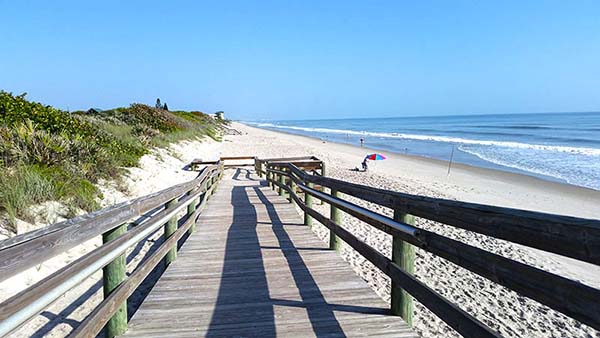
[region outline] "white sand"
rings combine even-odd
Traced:
[[[314,139],[253,128],[235,122],[233,126],[243,134],[226,136],[223,143],[211,142],[184,142],[172,147],[170,151],[161,150],[142,159],[140,168],[132,169],[126,182],[132,194],[124,195],[109,185],[103,188],[105,206],[142,195],[194,178],[195,173],[182,170],[192,158],[215,159],[221,156],[256,155],[263,157],[314,155],[326,161],[329,176],[383,188],[410,193],[592,218],[600,218],[600,192],[549,182],[526,176],[454,164],[450,175],[446,176],[447,162],[390,154],[388,160],[371,166],[369,173],[359,173],[348,170],[359,165],[368,149],[326,142]],[[417,249],[415,275],[421,280],[507,337],[600,337],[600,333],[545,307],[494,284],[455,265]],[[590,265],[424,220],[419,219],[416,225],[502,255],[578,280],[595,287],[600,287],[600,268]],[[93,277],[65,295],[45,312],[20,329],[14,337],[36,336],[63,337],[101,300],[101,273],[96,273]],[[0,284],[0,301],[28,286],[100,244],[100,240],[93,240],[22,274]],[[342,256],[374,289],[382,298],[389,300],[389,279],[349,247],[343,246]],[[391,242],[389,236],[344,214],[344,225],[364,241],[390,256]],[[458,337],[455,333],[418,303],[416,307],[415,328],[425,337]],[[155,242],[160,242],[160,233],[137,250],[131,261],[130,271]],[[350,200],[389,215],[390,210],[352,199]],[[317,226],[315,232],[326,241],[328,234],[324,227]],[[319,209],[326,214],[328,207],[323,204]]]
[[[100,187],[104,196],[103,207],[158,191],[173,185],[194,179],[199,173],[183,169],[193,158],[216,159],[222,143],[206,139],[202,141],[186,141],[171,145],[169,149],[156,149],[152,154],[146,155],[140,160],[140,168],[129,168],[129,173],[124,181],[128,191],[127,195],[119,191],[112,183],[106,182]],[[100,271],[60,298],[46,310],[11,335],[11,337],[64,337],[85,318],[102,299],[102,275]],[[102,244],[101,239],[97,238],[76,247],[18,275],[0,283],[0,302],[42,279],[58,269],[84,255]],[[127,255],[129,272],[133,271],[145,255],[162,242],[162,231],[157,231],[148,241],[137,247],[128,249]],[[50,221],[59,221],[63,219],[57,216],[55,211],[61,208],[54,203],[48,203],[52,210],[39,210],[43,215],[51,214]],[[21,225],[27,229],[39,228],[43,223],[32,225]]]
[[[373,150],[255,128],[236,123],[232,126],[244,133],[239,136],[226,136],[222,152],[228,156],[245,155],[256,155],[263,157],[314,155],[326,161],[328,176],[382,188],[416,194],[591,218],[600,218],[600,192],[546,181],[527,176],[454,164],[448,177],[446,162],[386,153],[388,160],[371,165],[368,174],[349,170],[358,166],[365,155]],[[600,333],[548,308],[493,283],[451,263],[418,249],[415,270],[416,277],[507,337],[600,337]],[[580,262],[418,218],[416,225],[487,250],[585,283],[600,288],[600,267]],[[344,245],[342,255],[382,298],[389,300],[390,280],[349,247]],[[344,225],[357,236],[386,255],[391,256],[391,237],[351,217],[344,215]],[[416,307],[415,329],[425,337],[459,337],[456,333],[418,303]],[[350,197],[353,202],[365,205],[378,212],[391,215],[391,211]],[[321,226],[315,230],[324,241],[328,239],[327,229]],[[328,207],[322,204],[319,210],[328,215]]]

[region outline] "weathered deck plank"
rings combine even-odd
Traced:
[[[407,327],[401,318],[390,315],[389,306],[378,297],[327,244],[321,241],[306,227],[302,225],[302,218],[290,203],[262,184],[254,174],[248,174],[245,169],[229,170],[198,222],[197,231],[191,235],[181,249],[176,261],[169,266],[129,323],[129,330],[123,337],[262,337],[416,337],[415,333]]]

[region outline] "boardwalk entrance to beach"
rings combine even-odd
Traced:
[[[129,328],[124,337],[338,337],[389,337],[417,337],[400,317],[391,315],[389,307],[347,264],[306,226],[295,207],[268,187],[253,171],[239,168],[226,171],[216,193],[212,196],[197,223],[197,231],[188,238],[179,251],[177,259],[167,269],[129,322]]]
[[[413,275],[416,246],[600,331],[600,289],[508,258],[415,225],[417,217],[600,266],[600,221],[413,195],[349,182],[327,176],[326,164],[314,156],[263,159],[253,156],[235,156],[204,163],[195,179],[82,216],[0,241],[0,282],[101,235],[103,244],[0,304],[0,336],[7,336],[45,309],[51,303],[99,270],[103,273],[104,298],[68,336],[74,338],[93,337],[104,331],[106,337],[124,336],[129,337],[416,337],[406,322],[411,323],[414,314],[413,297],[462,336],[469,338],[499,338],[500,334]],[[339,256],[344,244],[350,247],[392,280],[390,304],[378,297]],[[391,257],[370,246],[344,226],[345,217],[352,217],[392,237]],[[168,266],[136,312],[129,319],[126,302],[158,265]],[[158,232],[163,234],[163,240],[127,275],[126,250],[147,241]],[[329,243],[324,243],[310,230],[315,221],[329,230]],[[314,207],[320,201],[329,205],[329,216]],[[393,211],[393,215],[380,213],[365,202]]]

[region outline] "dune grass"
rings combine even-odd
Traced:
[[[200,112],[170,112],[141,104],[94,113],[78,112],[71,113],[24,99],[25,95],[16,96],[0,90],[0,169],[2,173],[0,180],[0,212],[8,216],[10,225],[14,231],[17,218],[31,221],[33,216],[28,213],[30,206],[41,202],[55,200],[65,203],[69,210],[81,209],[91,211],[98,208],[101,194],[94,184],[100,179],[119,179],[124,167],[136,166],[141,156],[148,153],[152,147],[166,147],[170,143],[186,139],[195,139],[207,136],[219,140],[222,122]]]

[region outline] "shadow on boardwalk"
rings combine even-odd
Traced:
[[[276,328],[274,306],[302,307],[306,309],[314,334],[318,337],[346,337],[334,315],[332,307],[328,306],[318,286],[287,233],[274,205],[258,187],[249,187],[237,186],[232,189],[233,221],[228,231],[222,275],[217,300],[206,337],[222,337],[226,326],[235,322],[237,329],[236,336],[276,337]],[[271,298],[258,234],[257,226],[264,227],[268,225],[258,223],[257,211],[249,199],[258,198],[265,207],[271,222],[272,231],[287,262],[302,300],[293,302]],[[248,192],[253,192],[257,195],[249,196]],[[303,303],[309,299],[310,303]]]
[[[246,327],[245,334],[251,334],[255,330],[265,337],[276,337],[274,312],[270,299],[265,270],[257,230],[257,217],[256,210],[250,202],[245,187],[236,185],[232,190],[233,219],[228,231],[222,275],[216,303],[206,337],[223,337],[222,329],[229,323],[237,323]],[[253,326],[260,322],[260,328]],[[243,336],[243,332],[237,332]]]
[[[131,320],[128,332],[124,336],[130,338],[163,337],[315,337],[417,337],[401,319],[389,314],[389,305],[378,297],[327,244],[319,240],[310,229],[302,224],[302,218],[293,205],[266,186],[266,182],[243,169],[228,171],[216,194],[209,200],[206,211],[198,218],[198,229],[182,247],[177,261],[170,265]],[[244,179],[249,174],[252,179]]]

